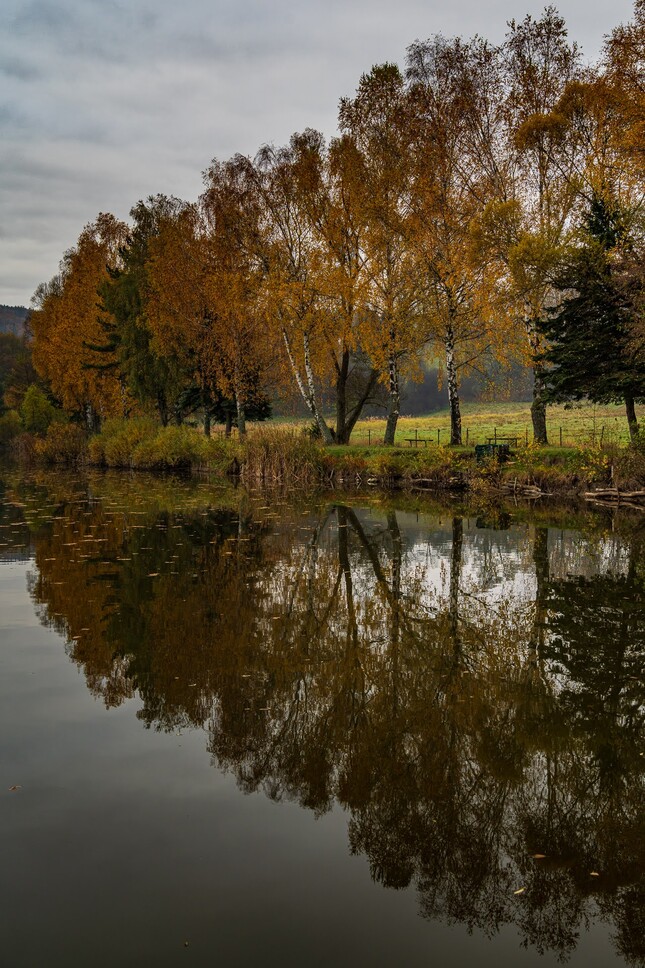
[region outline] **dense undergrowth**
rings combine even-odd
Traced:
[[[378,486],[388,488],[417,488],[479,491],[533,488],[545,493],[579,493],[592,486],[614,486],[624,489],[645,488],[645,438],[626,448],[614,444],[592,447],[520,447],[505,464],[494,459],[477,463],[472,448],[441,446],[414,448],[347,446],[325,447],[304,433],[277,427],[254,428],[241,443],[237,438],[206,437],[195,427],[160,426],[148,418],[106,421],[100,434],[88,437],[78,424],[53,423],[44,436],[20,434],[11,441],[14,454],[23,461],[129,469],[202,471],[239,476],[248,483],[295,486]]]

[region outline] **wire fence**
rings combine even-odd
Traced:
[[[627,427],[622,428],[603,423],[591,428],[575,430],[559,425],[547,424],[547,436],[550,446],[566,448],[595,447],[612,444],[627,444],[629,440],[629,431]],[[517,448],[528,447],[533,441],[533,431],[531,426],[527,424],[521,428],[515,426],[471,427],[462,427],[462,445],[470,447],[480,444],[504,443]],[[395,446],[415,448],[446,445],[450,444],[450,425],[422,429],[398,430],[395,439]],[[360,428],[352,434],[351,445],[372,447],[384,445],[384,428]]]

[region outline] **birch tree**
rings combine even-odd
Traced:
[[[361,199],[365,224],[363,243],[367,280],[361,326],[363,343],[386,384],[388,393],[388,411],[384,443],[393,445],[400,408],[400,389],[401,369],[415,361],[423,341],[420,319],[422,280],[416,252],[409,243],[413,178],[409,147],[408,103],[403,76],[396,65],[385,64],[375,67],[361,78],[355,97],[340,101],[339,126],[353,139],[361,157],[360,164],[364,189]]]
[[[485,131],[483,139],[472,124],[474,91],[485,102],[486,90],[476,72],[486,60],[486,49],[477,51],[477,41],[468,46],[458,39],[451,41],[438,37],[409,47],[407,73],[415,120],[411,140],[415,171],[413,199],[414,232],[410,235],[425,275],[426,342],[443,350],[451,423],[451,445],[462,444],[459,380],[460,370],[479,368],[488,354],[503,356],[508,347],[507,333],[500,315],[501,305],[488,261],[473,245],[472,227],[487,199],[495,195],[500,177],[495,156],[487,137],[485,116],[476,119]]]
[[[571,177],[571,161],[563,147],[563,120],[554,110],[567,84],[580,75],[580,54],[577,44],[569,41],[564,20],[552,6],[548,6],[538,21],[528,14],[522,22],[510,21],[504,48],[508,93],[509,125],[509,149],[516,162],[513,196],[517,206],[517,234],[507,256],[517,296],[523,305],[523,320],[534,377],[533,403],[531,407],[534,441],[547,444],[546,407],[544,396],[544,377],[540,360],[544,347],[537,324],[557,299],[552,286],[552,279],[562,245],[566,240],[576,199]]]

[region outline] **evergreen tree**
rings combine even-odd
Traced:
[[[103,344],[90,346],[94,352],[108,356],[105,365],[98,360],[91,365],[100,369],[110,366],[117,368],[133,396],[142,403],[152,403],[157,410],[162,424],[166,425],[171,415],[178,416],[177,398],[186,382],[186,375],[179,372],[179,365],[155,352],[146,316],[148,288],[148,264],[150,239],[157,233],[160,220],[181,208],[182,203],[177,199],[159,195],[140,202],[131,210],[134,226],[127,243],[121,250],[121,265],[108,271],[110,277],[102,286],[100,292],[107,315],[102,324],[106,339]]]
[[[624,401],[631,436],[638,430],[634,404],[645,401],[645,359],[634,346],[631,332],[635,311],[634,281],[626,284],[620,269],[621,251],[630,247],[619,213],[600,197],[592,199],[585,221],[582,243],[573,253],[557,281],[557,287],[563,294],[562,302],[540,322],[540,329],[550,343],[542,358],[547,368],[545,373],[548,399],[552,401],[590,400],[599,403]]]

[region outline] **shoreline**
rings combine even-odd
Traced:
[[[53,466],[150,472],[178,472],[225,479],[238,479],[247,486],[312,488],[342,491],[360,489],[368,492],[402,492],[538,499],[549,497],[595,501],[606,506],[631,500],[637,508],[645,504],[645,455],[639,447],[517,447],[505,462],[492,457],[477,462],[473,448],[442,446],[418,448],[347,446],[326,446],[304,435],[268,427],[251,432],[242,442],[235,438],[208,438],[191,427],[159,427],[142,420],[113,421],[99,434],[89,438],[77,424],[58,425],[45,437],[21,434],[6,452],[20,465]]]

